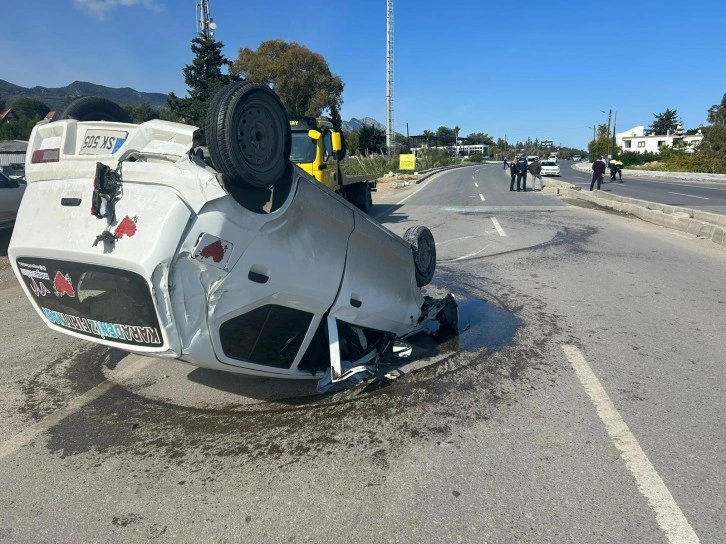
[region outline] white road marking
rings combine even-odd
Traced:
[[[656,519],[670,544],[696,544],[700,542],[695,532],[673,498],[669,491],[617,410],[578,348],[571,345],[563,345],[562,349],[591,400],[613,443],[619,451],[627,467],[634,476],[640,492],[647,498],[650,506],[655,512]]]
[[[481,201],[485,201],[485,199],[483,195],[484,194],[479,193],[479,198],[480,196]]]
[[[116,386],[118,381],[123,381],[150,364],[154,360],[150,357],[143,357],[132,363],[127,367],[114,374],[113,381],[107,380],[94,387],[88,391],[74,398],[64,407],[50,414],[36,423],[0,444],[0,460],[15,452],[30,442],[38,436],[56,425],[66,418],[72,415]]]
[[[680,196],[684,196],[692,198],[702,199],[706,200],[710,199],[708,197],[704,197],[686,194],[682,193],[672,192],[668,192],[668,194],[671,194]]]
[[[495,217],[491,217],[491,220],[493,224],[500,236],[505,237],[503,236],[507,236],[505,232],[502,228],[498,221]]]
[[[478,187],[478,183],[476,182],[474,182],[475,187],[479,188]]]
[[[477,255],[488,249],[488,245],[478,251],[447,261],[448,262],[455,262],[463,260],[468,259]]]
[[[435,242],[436,247],[437,246],[456,241],[468,239],[476,237],[477,236],[471,235],[469,236],[465,236],[443,241],[444,242]]]

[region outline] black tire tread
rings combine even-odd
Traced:
[[[74,99],[64,110],[59,119],[73,119],[79,121],[105,121],[127,123],[132,123],[132,120],[128,113],[116,103],[106,98],[93,96],[87,96]]]
[[[285,108],[278,96],[266,85],[254,82],[242,81],[229,84],[217,93],[210,104],[205,124],[205,129],[210,156],[215,167],[228,183],[238,183],[258,188],[268,188],[285,174],[289,160],[291,141],[290,131]],[[281,128],[282,149],[277,154],[269,171],[259,173],[248,168],[241,153],[234,144],[234,135],[229,132],[236,130],[235,119],[238,114],[238,105],[248,99],[251,93],[262,92],[264,97],[272,101],[271,107],[278,107],[284,118]]]
[[[422,287],[428,285],[431,281],[435,272],[436,260],[436,250],[433,235],[427,227],[419,225],[410,227],[404,232],[404,239],[411,245],[417,286]],[[419,258],[419,252],[421,247],[423,241],[428,245],[429,257],[428,263],[422,264]]]

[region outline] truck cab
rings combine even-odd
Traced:
[[[335,191],[340,185],[338,163],[338,156],[342,149],[340,133],[334,130],[332,123],[324,119],[307,116],[303,117],[290,117],[291,135],[292,139],[290,160],[327,187]]]

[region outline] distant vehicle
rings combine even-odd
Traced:
[[[558,158],[556,154],[550,154],[547,160],[551,161],[555,161],[556,162]]]
[[[0,229],[12,228],[14,224],[26,186],[25,182],[22,178],[12,179],[0,171]]]
[[[574,155],[572,158],[572,160],[577,162],[582,160],[582,159],[581,155]]]
[[[24,163],[10,163],[12,164],[1,166],[1,172],[12,179],[24,176]]]
[[[540,158],[539,157],[535,155],[531,155],[533,156],[527,156],[526,159],[528,164],[530,164],[536,160]]]
[[[541,174],[544,176],[560,176],[560,166],[555,161],[547,160],[542,162],[541,167]]]

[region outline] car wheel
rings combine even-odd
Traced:
[[[435,271],[436,261],[436,249],[434,239],[432,234],[428,228],[424,226],[415,226],[407,229],[404,234],[404,239],[411,244],[413,256],[416,280],[418,286],[422,287],[429,284],[433,277]]]
[[[226,183],[237,183],[259,188],[268,188],[281,179],[288,171],[291,143],[290,126],[286,111],[278,95],[264,84],[249,82],[236,82],[221,89],[211,101],[205,124],[206,137],[210,156],[216,170],[223,174]]]
[[[132,119],[126,111],[113,101],[100,97],[89,96],[78,98],[72,101],[65,109],[59,119],[73,119],[79,121],[106,121],[113,122],[132,123]]]

